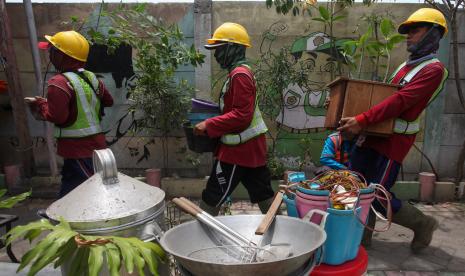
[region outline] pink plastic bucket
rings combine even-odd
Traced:
[[[360,199],[359,206],[361,207],[360,218],[363,222],[366,222],[369,212],[371,205],[375,197],[375,193],[373,192],[369,192],[371,193],[361,194],[360,195]]]
[[[317,209],[324,211],[326,211],[329,206],[329,195],[312,195],[304,193],[297,191],[296,198],[295,200],[298,213],[300,218],[304,217],[310,210]],[[321,221],[322,217],[319,215],[314,215],[310,221],[319,225]]]

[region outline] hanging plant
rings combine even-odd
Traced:
[[[7,246],[17,239],[27,239],[31,243],[44,232],[49,232],[48,235],[38,242],[22,257],[17,273],[30,265],[30,268],[27,275],[31,276],[35,275],[46,266],[52,264],[56,268],[66,263],[70,264],[69,271],[70,276],[80,276],[84,275],[95,276],[99,275],[105,260],[110,275],[115,276],[120,275],[120,270],[124,268],[129,273],[133,273],[134,269],[141,275],[145,275],[144,268],[147,266],[152,275],[158,275],[157,269],[159,261],[166,262],[166,256],[162,248],[157,244],[150,242],[144,242],[137,238],[133,237],[128,238],[112,236],[98,236],[82,235],[72,230],[68,222],[61,219],[58,225],[53,225],[47,220],[43,219],[23,226],[18,226],[14,228],[5,235]]]

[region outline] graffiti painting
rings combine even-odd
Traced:
[[[290,28],[284,23],[278,22],[271,25],[263,35],[260,47],[260,57],[257,68],[258,83],[262,86],[259,90],[263,114],[276,123],[276,132],[275,137],[270,137],[273,141],[272,151],[288,168],[298,168],[313,167],[317,165],[317,161],[325,138],[329,132],[324,127],[326,111],[324,107],[329,91],[326,86],[334,77],[338,59],[341,59],[341,54],[336,50],[345,40],[332,41],[329,35],[323,32],[312,32],[296,38],[291,44],[280,47],[273,46],[286,32]]]

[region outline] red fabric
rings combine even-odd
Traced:
[[[0,80],[0,93],[3,93],[7,91],[8,89],[8,83],[6,81],[2,80]]]
[[[385,99],[384,101],[365,112],[356,116],[356,120],[363,126],[365,126],[380,122],[390,118],[400,118],[408,121],[412,121],[419,117],[421,113],[426,107],[429,100],[435,91],[439,86],[443,77],[444,67],[442,63],[438,62],[426,66],[407,84],[391,96]],[[368,136],[362,146],[371,148],[383,155],[400,163],[401,163],[409,151],[415,140],[416,134],[397,134],[395,133],[390,136],[385,138],[382,137]],[[392,82],[398,84],[400,81],[414,66],[406,66],[397,73]]]
[[[341,161],[341,155],[342,143],[343,139],[341,134],[340,132],[336,132],[338,133],[329,136],[332,142],[333,142],[335,154],[334,159],[338,162],[342,161],[341,163],[345,164],[348,163],[349,159],[349,155],[348,153],[344,151],[343,159]]]
[[[76,95],[67,79],[61,74],[57,74],[48,81],[47,100],[37,100],[36,107],[40,116],[60,127],[67,127],[74,123],[77,117],[77,112]],[[97,134],[92,136],[80,138],[61,138],[57,139],[57,154],[65,158],[85,158],[92,157],[93,150],[106,148],[106,143],[104,134]],[[101,104],[105,107],[109,107],[113,105],[113,98],[100,80],[99,83],[99,96],[101,100]],[[83,67],[84,63],[76,61],[75,63],[68,64],[68,71],[72,71]]]
[[[252,120],[255,106],[256,88],[252,74],[249,69],[242,67],[238,67],[230,72],[229,76],[233,76],[230,82],[229,90],[224,94],[224,103],[223,114],[206,120],[206,127],[208,135],[213,138],[220,137],[226,134],[240,133],[248,127]],[[240,165],[240,166],[254,168],[266,165],[266,140],[264,134],[239,145],[231,146],[220,144],[215,154],[218,160],[226,163]]]

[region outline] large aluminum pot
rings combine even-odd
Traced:
[[[159,227],[164,227],[164,219],[165,195],[164,191],[156,187],[148,185],[140,181],[118,172],[114,156],[110,149],[94,151],[93,159],[95,174],[68,194],[50,205],[46,210],[46,215],[53,220],[58,220],[61,216],[68,221],[72,229],[83,234],[100,235],[134,236],[147,239],[144,229],[148,224],[158,223]]]
[[[165,224],[164,214],[165,204],[165,193],[160,189],[142,182],[118,172],[114,155],[110,149],[94,151],[93,159],[95,174],[64,197],[54,202],[46,209],[45,213],[48,218],[55,221],[62,217],[68,221],[72,229],[82,234],[91,235],[137,237],[147,242],[153,241],[163,231]],[[67,274],[66,268],[68,264],[63,264],[62,273]],[[109,275],[105,270],[99,275]]]
[[[220,275],[225,276],[234,275],[247,276],[292,275],[295,271],[305,267],[308,262],[313,256],[316,250],[321,247],[327,237],[323,227],[301,219],[284,216],[277,216],[274,222],[263,237],[262,245],[271,244],[289,243],[292,247],[292,255],[284,259],[269,261],[252,263],[234,264],[228,264],[205,261],[188,257],[191,253],[200,249],[219,246],[217,234],[202,224],[197,221],[193,221],[181,224],[167,231],[162,237],[160,242],[162,246],[168,253],[172,254],[178,263],[191,274],[200,276],[209,275]],[[215,217],[229,227],[235,230],[246,237],[253,238],[255,230],[262,220],[264,215],[238,215],[234,216]]]

